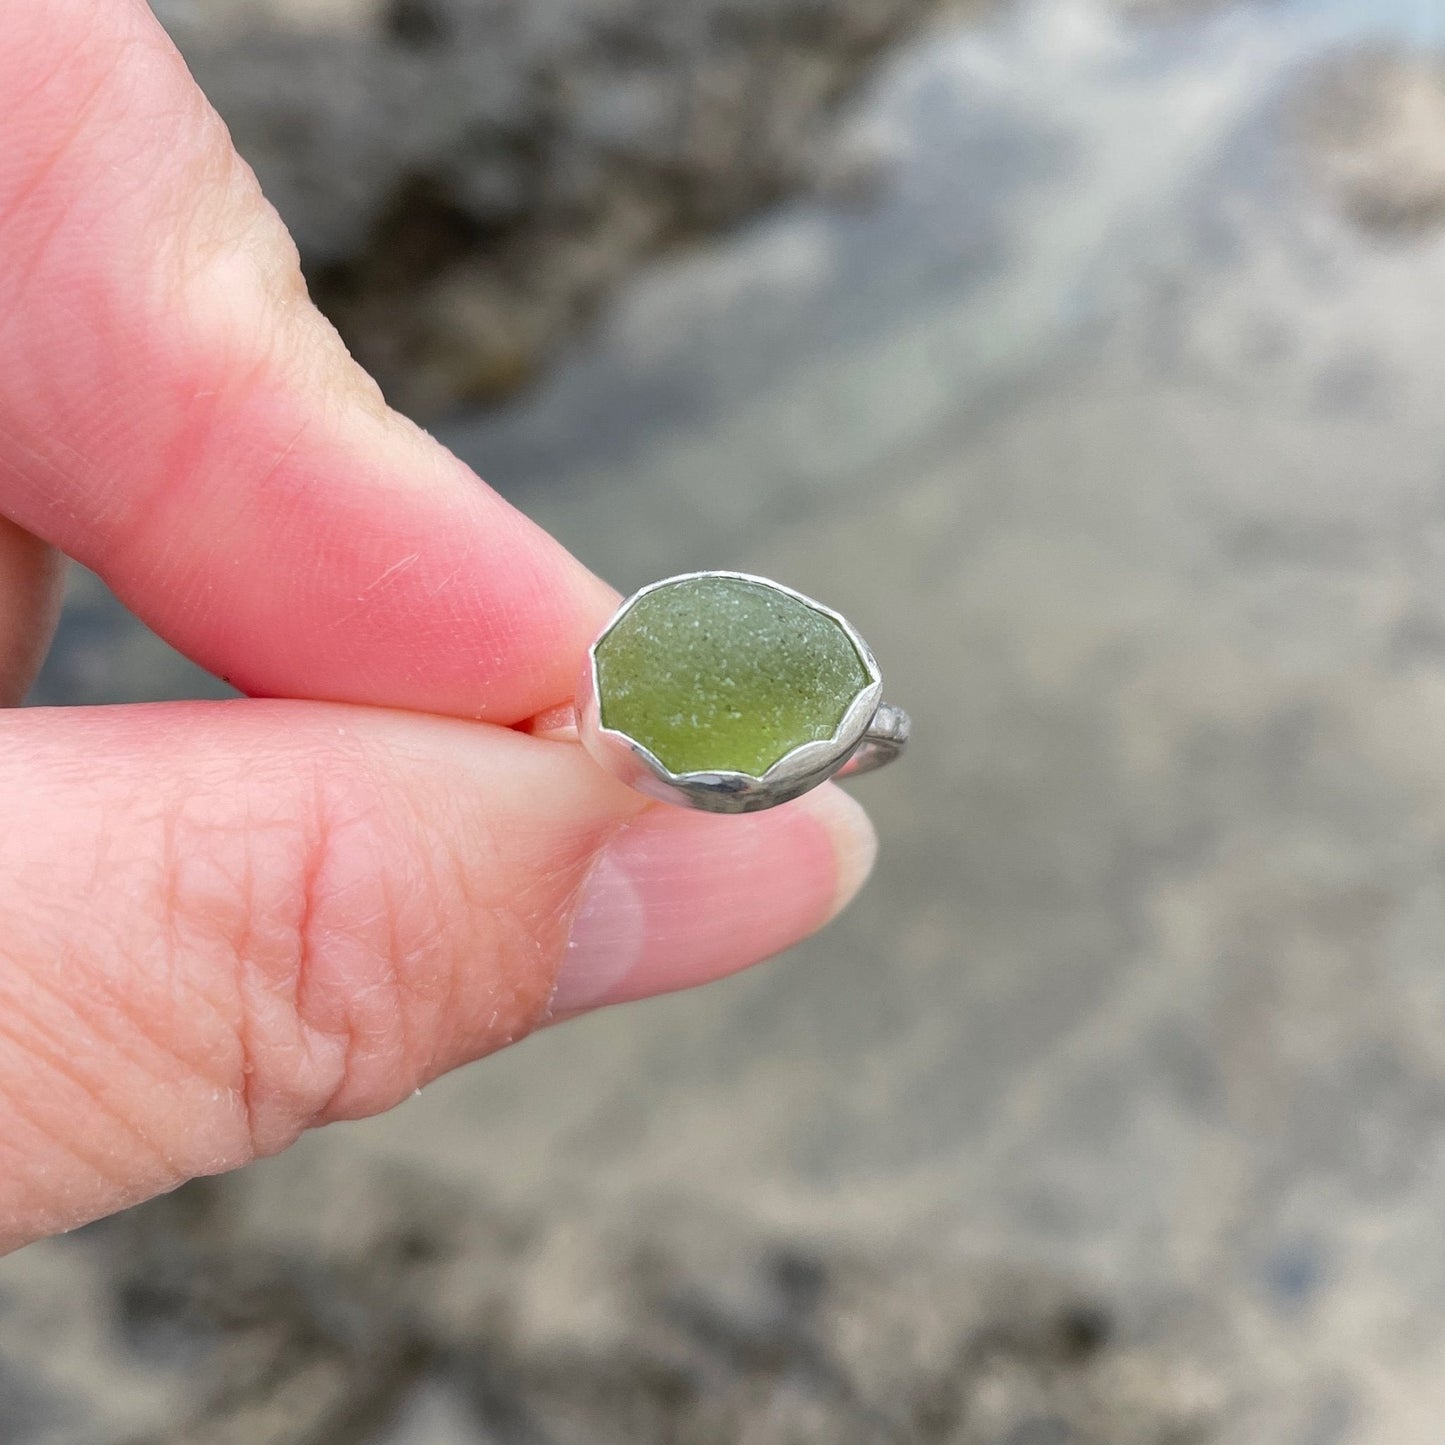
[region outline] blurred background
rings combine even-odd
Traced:
[[[860,785],[885,840],[877,879],[848,916],[781,963],[703,991],[587,1018],[444,1080],[390,1116],[308,1137],[290,1153],[0,1263],[0,1439],[7,1445],[812,1445],[1433,1445],[1445,1436],[1445,0],[154,0],[299,240],[314,293],[391,395],[623,590],[698,565],[771,574],[841,607],[871,641],[918,732],[906,763]],[[37,704],[225,694],[121,613],[96,580],[79,575]]]

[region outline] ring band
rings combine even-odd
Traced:
[[[840,778],[856,777],[879,769],[901,756],[908,742],[911,729],[911,719],[904,710],[892,704],[885,702],[880,705],[858,748],[833,776]]]
[[[881,672],[868,646],[841,614],[777,582],[737,571],[685,573],[647,586],[625,600],[588,649],[577,690],[572,729],[546,725],[533,730],[548,738],[574,734],[600,766],[649,797],[722,814],[752,812],[787,802],[830,778],[862,775],[896,759],[907,745],[911,722],[903,710],[881,700]]]

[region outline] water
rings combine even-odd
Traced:
[[[1070,365],[1154,284],[1210,262],[1196,253],[1206,210],[1231,189],[1284,213],[1293,201],[1259,195],[1261,186],[1298,187],[1299,175],[1280,176],[1277,110],[1302,70],[1344,40],[1428,33],[1438,10],[1418,4],[1214,6],[1191,18],[1130,25],[1110,6],[1082,1],[1018,6],[990,25],[958,27],[900,57],[877,82],[840,139],[837,170],[874,172],[865,202],[851,207],[804,200],[715,246],[665,265],[630,292],[536,396],[505,412],[443,427],[443,438],[624,588],[684,566],[741,563],[758,537],[815,509],[835,510],[888,487],[889,474],[950,441],[960,426],[1036,402],[1032,384]]]

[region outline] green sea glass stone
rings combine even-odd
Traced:
[[[851,704],[873,679],[845,629],[837,621],[794,597],[756,581],[708,575],[668,583],[638,598],[595,648],[601,722],[642,744],[673,773],[732,771],[759,777],[795,747],[833,736]]]

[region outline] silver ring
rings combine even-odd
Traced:
[[[911,727],[906,712],[882,701],[882,677],[871,650],[848,621],[831,608],[769,579],[733,571],[700,571],[664,579],[629,596],[589,647],[575,701],[576,733],[588,753],[605,769],[644,794],[675,804],[718,813],[747,813],[786,803],[830,778],[870,772],[900,755]]]

